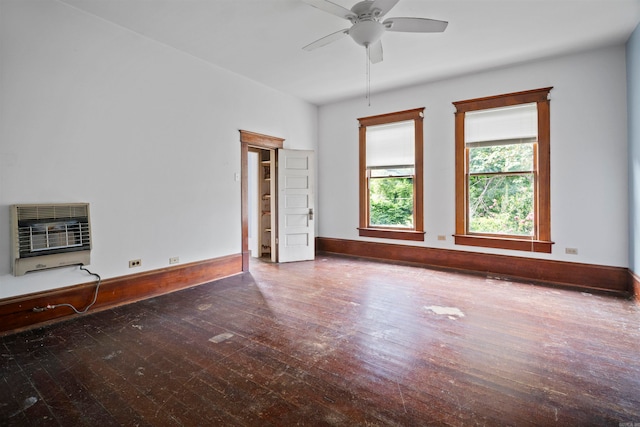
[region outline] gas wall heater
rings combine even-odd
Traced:
[[[15,205],[11,206],[12,231],[13,276],[21,276],[28,272],[73,265],[90,265],[91,238],[89,208],[89,203],[74,203],[72,204],[35,204]]]

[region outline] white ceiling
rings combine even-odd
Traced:
[[[364,96],[366,85],[366,50],[347,37],[311,52],[303,51],[302,47],[328,34],[350,26],[349,22],[314,8],[298,0],[60,0],[65,3],[263,84],[319,105],[354,96]],[[449,27],[442,34],[413,34],[390,32],[383,35],[384,61],[371,66],[371,91],[375,92],[586,49],[625,42],[640,20],[640,0],[401,0],[385,17],[420,17],[449,21]],[[332,0],[349,10],[357,0]]]

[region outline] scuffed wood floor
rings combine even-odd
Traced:
[[[254,261],[250,273],[123,307],[79,317],[66,322],[1,338],[0,425],[125,426],[269,426],[318,425],[341,426],[468,426],[483,425],[544,426],[631,425],[640,422],[640,309],[634,302],[615,298],[419,268],[322,255],[315,261],[276,265]]]

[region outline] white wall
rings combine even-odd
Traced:
[[[629,217],[630,221],[629,228],[630,242],[629,267],[636,275],[640,273],[640,160],[640,24],[632,34],[626,45],[627,57],[628,113],[629,153],[629,199],[630,206]]]
[[[320,183],[319,212],[322,219],[318,233],[325,237],[420,245],[431,247],[627,267],[628,259],[627,133],[625,54],[624,45],[465,76],[376,95],[368,108],[364,98],[322,106],[319,113],[319,147]],[[454,245],[451,236],[455,232],[454,169],[454,108],[451,102],[539,88],[554,86],[551,95],[551,216],[552,239],[555,243],[552,254],[532,254],[527,252],[486,249]],[[424,124],[425,210],[426,242],[411,243],[400,241],[358,238],[358,145],[357,118],[426,106]],[[579,255],[565,255],[565,247],[578,248]],[[437,241],[437,235],[447,235],[446,242]],[[375,69],[372,83],[375,88]]]
[[[0,12],[0,298],[92,281],[92,277],[74,267],[34,273],[19,277],[11,276],[9,205],[18,203],[91,202],[93,241],[91,270],[107,278],[168,266],[168,258],[178,256],[183,263],[241,253],[240,183],[233,178],[240,169],[239,128],[284,138],[286,148],[317,149],[317,107],[246,79],[56,1],[46,0],[1,0]],[[127,260],[142,258],[142,269],[129,270]]]

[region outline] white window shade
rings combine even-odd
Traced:
[[[537,140],[537,130],[538,126],[537,103],[530,103],[513,106],[469,112],[465,114],[465,142],[467,146],[483,146],[533,142]]]
[[[368,126],[366,130],[366,162],[367,168],[372,168],[386,166],[403,166],[414,165],[415,159],[415,134],[414,121],[410,120],[389,124],[373,126]]]

